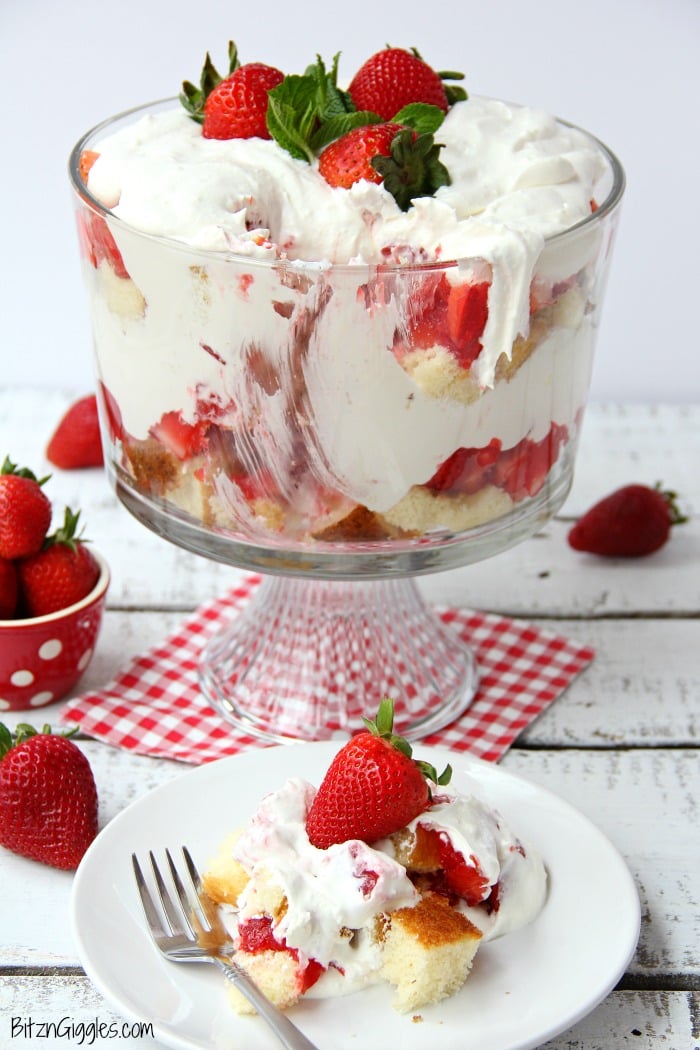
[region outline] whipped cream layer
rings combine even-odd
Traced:
[[[490,913],[482,907],[460,907],[464,914],[481,930],[484,940],[494,939],[528,924],[537,916],[545,903],[547,884],[545,868],[538,852],[515,837],[500,815],[475,796],[442,795],[428,811],[416,818],[406,827],[413,833],[419,824],[428,829],[447,835],[452,845],[463,857],[476,859],[481,873],[491,886],[499,884],[499,907]],[[375,848],[393,854],[391,840],[375,843]]]
[[[437,133],[452,183],[403,212],[383,186],[361,181],[348,190],[329,187],[314,165],[293,158],[272,140],[211,140],[203,138],[200,127],[179,110],[151,114],[96,144],[101,155],[90,171],[88,189],[99,201],[132,228],[207,250],[328,263],[418,263],[464,259],[485,260],[492,268],[488,321],[475,371],[483,386],[491,386],[498,356],[509,353],[516,337],[527,333],[530,282],[545,238],[564,231],[588,216],[598,183],[607,169],[602,153],[585,134],[564,126],[543,112],[476,97],[453,105]],[[113,235],[122,248],[120,225],[112,224]]]
[[[238,901],[241,914],[247,914],[248,898],[255,899],[256,877],[282,887],[288,907],[274,929],[277,938],[323,964],[336,963],[308,994],[319,996],[347,992],[376,980],[381,960],[381,948],[367,931],[376,915],[416,904],[419,896],[403,867],[396,861],[390,839],[369,846],[356,839],[319,850],[310,843],[305,829],[306,817],[317,789],[301,778],[291,778],[278,790],[267,795],[233,847],[233,856],[247,871],[252,879]],[[408,826],[411,830],[419,823],[448,834],[455,848],[468,858],[474,857],[491,884],[499,883],[499,910],[490,915],[481,907],[462,909],[483,932],[485,941],[511,931],[533,920],[545,902],[547,876],[540,856],[513,835],[499,816],[475,797],[443,793],[437,803]],[[361,932],[352,938],[338,938],[342,928]]]

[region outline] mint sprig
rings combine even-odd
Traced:
[[[337,80],[339,53],[334,58],[331,69],[327,70],[321,56],[300,75],[288,75],[282,82],[269,92],[267,116],[268,130],[277,143],[294,157],[312,163],[324,146],[356,127],[378,122],[380,118],[376,114],[356,111],[349,95],[338,87]]]

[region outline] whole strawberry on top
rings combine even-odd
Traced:
[[[52,735],[47,725],[40,734],[30,726],[19,724],[14,735],[0,723],[0,845],[27,858],[64,870],[74,870],[98,831],[98,795],[91,767],[83,752],[66,735]]]
[[[20,598],[26,615],[35,617],[45,615],[69,607],[84,598],[94,587],[100,575],[100,566],[84,540],[76,533],[80,512],[75,513],[66,507],[63,525],[45,540],[41,550],[32,556],[21,560],[17,565],[20,585]]]
[[[642,484],[630,484],[616,490],[595,504],[577,522],[568,533],[568,543],[575,550],[611,557],[639,557],[648,555],[660,549],[669,539],[672,527],[687,520],[680,512],[677,506],[675,493],[662,490],[660,484],[653,488]]]
[[[415,103],[434,105],[444,112],[456,101],[466,98],[466,92],[460,87],[445,84],[446,80],[463,80],[463,74],[456,72],[437,72],[424,61],[416,49],[407,50],[402,48],[388,47],[370,57],[355,74],[348,88],[348,92],[357,109],[374,111],[383,121],[392,120],[401,109]]]
[[[179,99],[191,118],[201,124],[204,138],[223,139],[256,137],[273,140],[295,158],[319,166],[319,171],[331,186],[346,189],[362,179],[383,185],[405,211],[416,197],[432,196],[439,187],[450,183],[449,173],[439,159],[440,146],[433,138],[451,104],[467,96],[463,88],[444,84],[445,79],[462,79],[461,73],[437,73],[415,52],[391,47],[370,58],[357,73],[348,91],[338,85],[338,54],[329,69],[320,57],[300,75],[284,75],[279,69],[261,63],[239,64],[237,47],[229,42],[229,77],[221,77],[207,52],[198,87],[185,80]]]
[[[222,140],[253,137],[271,138],[266,121],[268,101],[268,92],[284,80],[284,74],[274,67],[258,62],[240,65],[236,45],[229,42],[229,75],[221,78],[207,53],[198,88],[186,80],[182,86],[181,101],[192,117],[202,123],[202,137]]]
[[[336,843],[357,839],[370,844],[402,828],[430,805],[432,796],[428,781],[442,785],[449,783],[452,769],[448,766],[440,776],[431,765],[412,759],[412,748],[407,741],[393,733],[394,706],[392,700],[386,699],[380,703],[375,722],[364,718],[367,728],[344,745],[333,760],[314,798],[307,817],[306,830],[312,845],[324,849]]]
[[[0,557],[11,560],[32,555],[40,550],[51,522],[52,510],[50,501],[42,490],[42,486],[48,479],[38,479],[32,471],[26,468],[18,468],[7,456],[0,470]]]

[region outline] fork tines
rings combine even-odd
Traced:
[[[188,891],[169,850],[165,848],[165,856],[179,906],[175,902],[161,871],[153,851],[149,851],[150,866],[157,891],[158,908],[136,854],[132,854],[133,870],[149,929],[157,942],[165,936],[183,937],[196,942],[197,934],[192,916],[196,915],[196,921],[205,931],[210,927],[200,899],[201,883],[199,874],[187,846],[181,847],[187,873]]]

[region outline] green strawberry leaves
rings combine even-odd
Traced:
[[[28,723],[18,723],[12,732],[4,723],[0,723],[0,760],[10,751],[35,735],[52,735],[52,730],[50,724],[44,724],[40,731]],[[78,730],[77,726],[72,729],[68,730],[58,735],[69,738],[77,734]]]
[[[374,721],[363,716],[363,721],[368,731],[386,741],[408,758],[412,758],[412,747],[406,739],[393,732],[394,710],[394,701],[389,698],[383,698],[380,702]],[[448,764],[442,773],[438,774],[434,766],[424,761],[412,759],[420,770],[424,778],[437,785],[445,786],[450,782],[452,774],[452,767]]]
[[[401,210],[407,211],[416,197],[432,196],[440,186],[449,185],[451,180],[447,169],[439,158],[440,145],[435,143],[432,134],[419,134],[416,138],[411,128],[405,128],[397,133],[391,144],[391,152],[389,157],[379,156],[373,158],[371,162],[374,169],[382,176],[385,189],[393,196]]]
[[[209,94],[226,78],[220,75],[207,52],[200,76],[199,88],[187,80],[182,83],[182,91],[179,96],[180,101],[192,119],[199,123],[203,123],[204,115],[204,107]],[[228,50],[229,66],[227,76],[231,75],[240,65],[238,58],[237,48],[233,41],[229,41]]]

